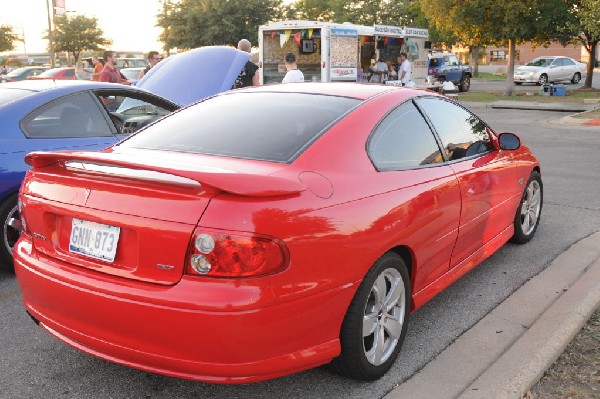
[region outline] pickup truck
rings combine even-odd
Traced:
[[[441,83],[448,81],[450,81],[456,85],[460,92],[467,92],[470,87],[470,82],[472,75],[472,71],[468,65],[461,65],[456,55],[449,53],[433,53],[429,55],[428,64],[428,76],[429,76]]]

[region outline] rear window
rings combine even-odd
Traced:
[[[215,97],[177,112],[124,141],[120,146],[138,148],[163,150],[289,163],[335,121],[352,108],[358,105],[361,101],[353,98],[301,93],[250,93],[238,92]]]
[[[33,92],[29,90],[15,89],[0,89],[0,106],[11,102],[21,98],[29,95],[33,93]]]

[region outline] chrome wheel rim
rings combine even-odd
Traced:
[[[523,199],[521,208],[520,221],[522,232],[526,235],[530,235],[534,230],[538,222],[541,209],[541,187],[538,181],[532,180],[528,186]]]
[[[12,254],[14,246],[16,243],[20,235],[20,231],[11,226],[10,223],[12,219],[19,219],[19,214],[17,205],[15,205],[9,212],[6,218],[3,223],[3,244],[7,250],[9,254]]]
[[[398,270],[389,267],[378,276],[370,292],[365,308],[363,320],[363,347],[366,358],[373,365],[378,366],[386,362],[393,353],[398,344],[402,331],[404,317],[406,310],[405,289],[402,277]]]

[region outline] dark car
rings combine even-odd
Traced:
[[[26,67],[18,68],[4,75],[0,78],[0,82],[4,83],[9,82],[14,82],[24,80],[31,76],[36,76],[44,72],[50,68],[42,66],[28,66]]]
[[[449,53],[434,53],[429,55],[428,68],[428,75],[439,82],[442,83],[450,81],[458,87],[460,92],[467,92],[470,87],[470,82],[472,75],[472,71],[468,65],[461,65],[461,64],[456,55]]]

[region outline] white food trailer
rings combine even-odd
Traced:
[[[396,64],[398,55],[402,52],[406,52],[412,65],[412,80],[422,84],[427,76],[427,61],[430,45],[427,29],[382,25],[366,26],[343,23],[292,20],[270,23],[259,27],[259,71],[261,84],[277,83],[282,81],[286,71],[283,60],[285,54],[291,52],[296,55],[298,67],[303,73],[306,81],[362,81],[367,79],[372,53],[383,55],[383,60]]]

